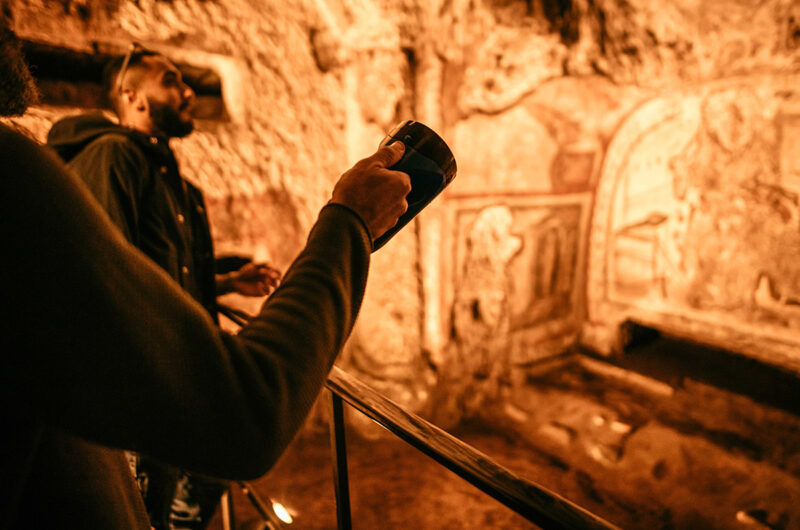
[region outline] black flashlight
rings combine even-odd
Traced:
[[[374,241],[373,252],[381,247],[446,187],[455,177],[457,168],[455,158],[444,140],[435,132],[423,124],[409,119],[396,125],[381,142],[381,147],[400,140],[405,146],[405,151],[400,161],[389,168],[409,174],[412,188],[407,196],[408,208],[395,225]]]

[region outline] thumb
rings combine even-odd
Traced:
[[[386,168],[390,167],[399,161],[402,157],[405,150],[405,145],[400,141],[396,141],[389,145],[384,146],[377,150],[370,158],[381,167]]]

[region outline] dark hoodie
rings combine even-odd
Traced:
[[[199,190],[181,178],[176,161],[166,139],[112,123],[100,113],[65,118],[56,123],[48,134],[48,143],[67,164],[70,169],[85,182],[116,225],[120,227],[127,239],[146,253],[196,300],[201,303],[216,321],[216,290],[214,278],[213,251],[202,194]],[[137,469],[148,486],[143,492],[151,521],[156,528],[168,528],[172,502],[178,479],[178,470],[145,456],[140,456]],[[206,520],[216,507],[216,501],[224,489],[224,483],[194,478],[193,485],[198,494],[208,491],[210,501],[203,504],[203,514]]]
[[[236,336],[219,331],[205,311],[120,236],[87,192],[50,153],[0,123],[0,243],[0,400],[0,529],[149,529],[145,511],[121,451],[105,448],[116,447],[147,453],[197,472],[234,479],[254,479],[268,470],[300,428],[353,324],[364,292],[371,248],[365,225],[351,210],[334,204],[323,208],[305,246],[259,314]]]
[[[213,248],[203,196],[199,190],[180,176],[177,163],[166,138],[148,135],[133,129],[115,124],[99,113],[67,117],[55,123],[49,133],[47,142],[67,164],[70,169],[88,185],[93,194],[128,240],[148,255],[216,318],[216,292],[214,276]]]

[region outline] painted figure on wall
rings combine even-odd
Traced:
[[[797,194],[782,187],[774,116],[764,116],[765,104],[752,92],[745,90],[726,90],[709,95],[702,108],[700,124],[694,138],[684,151],[672,161],[676,186],[676,196],[683,200],[695,199],[686,233],[685,258],[692,257],[694,273],[686,302],[692,307],[751,313],[758,308],[756,293],[759,286],[784,301],[800,298],[800,273],[793,258],[800,248],[800,213]]]
[[[468,376],[461,379],[468,386],[460,393],[465,401],[460,406],[465,413],[475,412],[484,402],[498,396],[504,375],[508,373],[507,340],[510,322],[508,294],[509,289],[508,264],[521,247],[520,237],[514,233],[512,212],[507,206],[497,205],[485,208],[478,213],[465,235],[466,252],[461,268],[460,280],[455,291],[452,320],[455,353],[454,362],[458,372]]]
[[[800,156],[796,148],[787,147],[795,113],[786,102],[797,100],[798,93],[744,85],[721,88],[643,110],[673,111],[645,127],[642,121],[639,137],[627,138],[628,150],[621,159],[610,221],[613,235],[608,254],[612,299],[642,304],[655,309],[677,310],[681,308],[730,316],[746,322],[789,326],[800,318],[800,273],[794,259],[800,249],[800,211],[798,177],[791,162]]]
[[[453,241],[452,298],[449,302],[450,314],[450,339],[443,364],[438,371],[440,387],[448,389],[436,399],[435,416],[439,424],[449,425],[453,419],[477,415],[502,402],[515,387],[517,375],[524,372],[524,366],[563,349],[576,338],[580,305],[578,294],[581,283],[578,277],[583,257],[580,246],[588,218],[588,195],[579,195],[556,198],[539,195],[473,197],[454,201],[452,212]]]

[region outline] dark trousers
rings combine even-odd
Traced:
[[[137,479],[140,485],[151,523],[156,530],[201,530],[205,529],[216,510],[223,492],[228,488],[228,482],[187,472],[164,464],[157,460],[140,455],[137,462]]]

